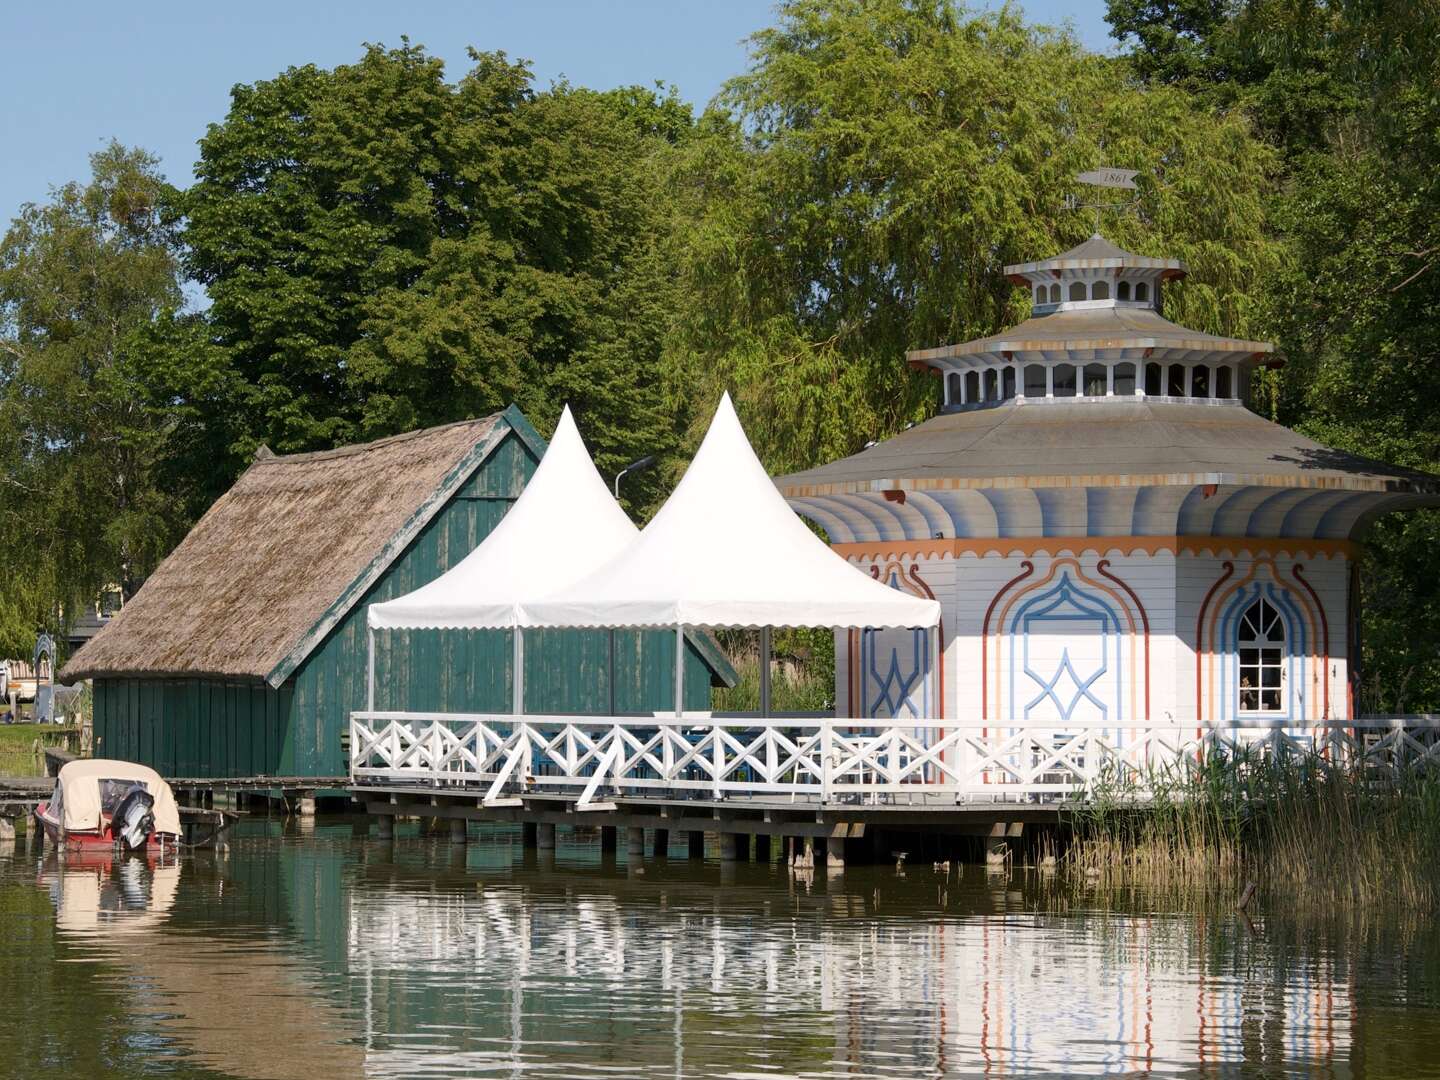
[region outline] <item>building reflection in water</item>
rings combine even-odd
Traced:
[[[422,1069],[448,1075],[533,1068],[566,1059],[653,1075],[731,1074],[753,1069],[784,1073],[836,1069],[848,1075],[1224,1075],[1244,1062],[1312,1076],[1348,1076],[1350,992],[1328,958],[1273,953],[1233,918],[1211,926],[1199,918],[1004,913],[961,915],[875,913],[866,895],[836,891],[791,897],[678,883],[671,886],[591,878],[539,887],[503,882],[447,891],[410,882],[371,883],[349,895],[347,963],[363,1000],[370,1075],[404,1076]]]

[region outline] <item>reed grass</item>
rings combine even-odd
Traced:
[[[1334,907],[1374,904],[1430,911],[1440,907],[1440,775],[1434,768],[1409,768],[1394,774],[1338,767],[1316,753],[1289,752],[1278,756],[1244,747],[1233,753],[1212,753],[1200,764],[1143,778],[1108,776],[1095,785],[1087,799],[1069,804],[1062,813],[1071,837],[1061,859],[1072,880],[1103,888],[1140,888],[1149,891],[1237,895],[1247,881],[1255,881],[1265,902]]]
[[[827,711],[834,685],[833,677],[824,677],[809,669],[803,668],[789,676],[778,670],[771,675],[771,708],[774,713],[816,712]],[[735,686],[715,689],[712,699],[713,707],[717,712],[757,712],[760,705],[760,671],[758,655],[752,654],[735,657],[732,661],[739,678]]]

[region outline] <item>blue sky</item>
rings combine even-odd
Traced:
[[[663,80],[699,106],[709,99],[725,79],[746,66],[745,37],[772,21],[773,0],[633,0],[624,4],[572,0],[411,0],[351,0],[330,4],[252,0],[244,4],[179,3],[169,0],[124,5],[83,0],[13,0],[0,5],[0,222],[7,222],[23,202],[43,200],[50,186],[87,175],[87,157],[112,137],[157,153],[171,182],[188,184],[199,138],[208,124],[224,118],[231,85],[268,78],[292,64],[314,62],[326,67],[355,60],[364,41],[397,44],[403,34],[445,59],[453,77],[467,69],[466,45],[531,59],[540,86],[563,76],[573,83],[598,88]],[[1030,0],[1023,8],[1032,20],[1053,24],[1071,21],[1082,42],[1099,51],[1110,48],[1102,0]]]

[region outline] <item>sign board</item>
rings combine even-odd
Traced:
[[[1075,178],[1080,182],[1094,186],[1134,190],[1138,190],[1133,178],[1138,174],[1138,170],[1132,170],[1105,167],[1089,171],[1080,174]]]

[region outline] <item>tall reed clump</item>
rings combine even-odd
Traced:
[[[1338,767],[1319,754],[1293,751],[1274,754],[1252,747],[1208,754],[1202,762],[1143,778],[1112,776],[1101,778],[1085,799],[1072,802],[1061,812],[1072,834],[1063,860],[1074,873],[1099,886],[1194,893],[1218,890],[1233,894],[1250,879],[1274,900],[1329,906],[1383,903],[1430,911],[1440,905],[1440,774],[1435,768],[1410,767],[1396,771]]]

